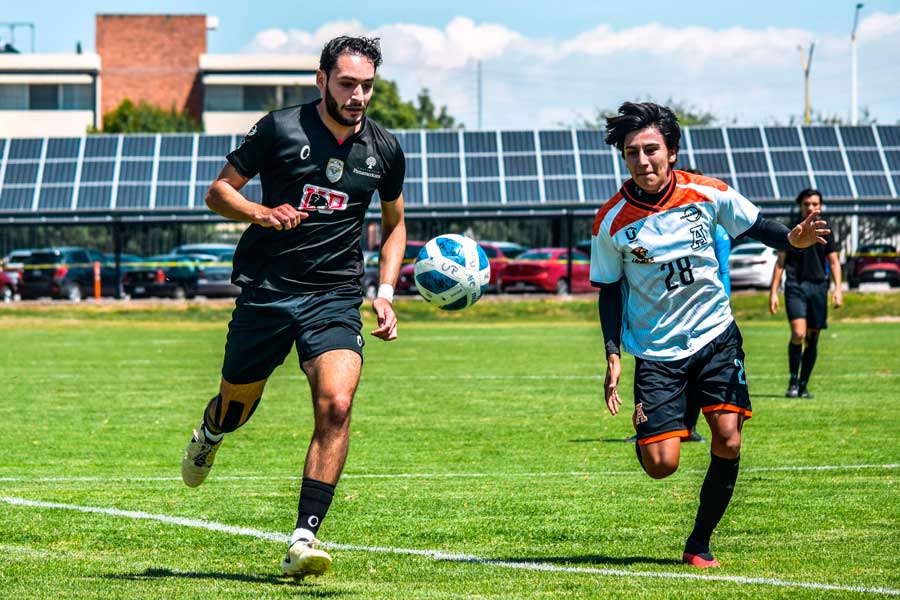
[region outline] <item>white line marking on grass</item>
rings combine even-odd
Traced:
[[[490,473],[480,472],[464,473],[458,472],[438,473],[344,473],[341,479],[437,479],[498,478],[573,477],[628,476],[641,476],[645,474],[638,468],[630,470],[622,471],[599,471],[595,472],[581,471],[550,472]],[[181,481],[180,477],[157,476],[139,477],[115,477],[87,476],[51,477],[0,477],[0,482],[23,483],[56,482],[158,482]],[[759,467],[746,467],[741,469],[741,473],[764,472],[790,472],[881,469],[888,470],[900,468],[900,463],[882,464],[834,465],[811,465]],[[300,475],[275,475],[269,476],[236,475],[232,476],[216,476],[215,481],[257,481],[300,480]],[[682,469],[681,473],[705,473],[707,469]]]
[[[695,573],[638,571],[587,567],[564,567],[546,563],[505,561],[478,557],[473,555],[447,553],[434,550],[362,546],[344,544],[324,543],[324,547],[346,551],[392,554],[424,557],[442,561],[467,563],[523,570],[562,573],[572,573],[633,578],[672,579],[720,582],[788,588],[798,588],[828,591],[842,591],[900,596],[900,589],[794,581],[760,577],[710,575]],[[288,535],[228,525],[211,521],[109,508],[84,506],[31,500],[13,497],[0,497],[0,501],[15,506],[67,510],[158,522],[262,539],[286,544],[289,539]]]

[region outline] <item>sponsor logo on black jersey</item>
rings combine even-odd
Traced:
[[[348,206],[349,196],[343,192],[309,184],[305,184],[302,193],[302,200],[297,209],[303,211],[314,211],[323,214],[330,214],[336,211],[341,211],[346,210]]]
[[[302,148],[300,152],[300,157],[302,160],[306,160],[310,155],[311,151],[310,146],[307,144],[302,147]]]
[[[649,256],[648,255],[649,251],[644,247],[640,246],[635,248],[631,249],[631,253],[636,257],[632,259],[632,262],[645,264],[654,262],[654,258]]]
[[[366,170],[361,169],[354,167],[352,172],[355,174],[373,178],[378,178],[379,180],[383,174],[374,170],[377,164],[377,159],[373,156],[369,156],[365,162]]]
[[[341,179],[344,171],[344,163],[341,159],[330,158],[326,166],[325,173],[327,178],[331,183],[335,183]]]

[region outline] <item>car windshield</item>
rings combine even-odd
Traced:
[[[533,250],[531,251],[525,252],[517,257],[517,260],[528,261],[537,261],[548,260],[552,258],[552,253],[544,251],[537,251]]]
[[[753,245],[748,245],[746,246],[740,246],[732,251],[731,255],[753,255],[762,253],[766,248],[765,246]]]
[[[54,252],[34,252],[24,261],[30,264],[34,264],[55,263],[61,261],[61,256]]]
[[[897,251],[891,246],[886,244],[869,244],[861,246],[859,251],[860,253],[879,254],[892,254]]]

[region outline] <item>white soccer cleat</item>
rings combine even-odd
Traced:
[[[196,487],[203,483],[213,465],[216,453],[222,441],[213,444],[205,439],[202,425],[198,430],[194,430],[192,439],[185,449],[182,465],[182,478],[185,484],[190,487]]]
[[[295,539],[292,535],[292,540],[287,553],[281,565],[282,575],[302,579],[308,575],[319,576],[328,570],[332,562],[331,556],[327,552],[314,547],[321,542],[314,538],[310,539],[304,538]]]

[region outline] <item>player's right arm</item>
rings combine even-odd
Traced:
[[[231,164],[226,164],[207,192],[205,199],[207,206],[215,212],[229,219],[241,222],[253,223],[265,227],[273,227],[279,230],[287,230],[298,226],[308,213],[299,211],[292,205],[286,203],[274,208],[270,208],[248,200],[239,192],[250,179],[240,174]]]
[[[775,315],[777,312],[779,306],[778,291],[783,276],[786,257],[786,252],[778,252],[778,256],[774,267],[770,286],[769,305],[770,314]]]

